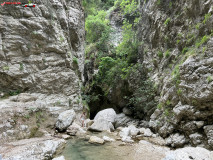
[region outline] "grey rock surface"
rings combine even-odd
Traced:
[[[106,131],[114,131],[114,127],[113,124],[105,119],[97,119],[99,120],[94,120],[94,122],[88,129],[92,131],[99,131],[97,132]]]
[[[112,123],[115,123],[116,113],[114,110],[115,109],[110,108],[109,109],[105,109],[97,113],[94,119],[94,122],[100,119],[103,119]]]
[[[68,110],[61,113],[59,115],[56,122],[56,128],[60,130],[61,131],[63,131],[67,129],[72,123],[75,119],[76,118],[76,114],[74,110],[72,109],[73,110]]]
[[[212,160],[212,152],[211,152],[206,149],[199,147],[193,148],[195,147],[185,147],[185,148],[174,150],[176,151],[171,151],[167,152],[165,158],[162,160],[192,160],[190,159],[199,160]]]
[[[44,137],[42,138],[38,138],[21,140],[16,142],[10,143],[6,146],[1,146],[0,149],[0,153],[2,153],[2,156],[4,160],[9,160],[13,159],[20,160],[34,159],[35,160],[41,160],[49,158],[49,159],[53,158],[53,156],[58,149],[62,149],[65,144],[65,140],[51,137]]]

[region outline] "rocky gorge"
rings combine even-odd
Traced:
[[[63,153],[70,144],[78,143],[79,139],[86,142],[80,145],[91,145],[91,149],[98,144],[99,149],[105,146],[97,159],[116,159],[191,160],[213,160],[213,58],[213,0],[176,1],[170,0],[152,0],[126,1],[120,0],[109,2],[97,1],[97,4],[91,7],[87,0],[44,0],[35,2],[37,7],[30,8],[19,5],[6,5],[0,7],[0,159],[7,160],[39,160],[52,159],[56,160],[73,159]],[[97,31],[105,27],[111,26],[113,31],[106,30],[97,38],[105,37],[96,41],[88,42],[88,35],[94,36],[88,28],[90,22]],[[93,7],[101,2],[100,13],[94,13]],[[89,160],[92,150],[87,149],[90,153],[85,152],[85,159]],[[91,15],[102,20],[91,20]],[[105,23],[99,28],[95,28],[96,24]],[[104,39],[109,31],[109,40]],[[23,0],[23,4],[30,2]],[[107,10],[106,14],[101,10]],[[102,63],[106,60],[106,64]]]

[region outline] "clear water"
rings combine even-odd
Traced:
[[[119,154],[114,151],[113,150],[113,145],[109,145],[111,144],[109,143],[103,145],[99,145],[91,144],[86,141],[82,139],[71,139],[73,140],[69,140],[65,149],[62,154],[63,154],[66,160],[120,160]]]

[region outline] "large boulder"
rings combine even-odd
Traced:
[[[68,110],[63,112],[60,114],[59,115],[57,119],[56,126],[56,127],[59,131],[63,131],[67,129],[72,123],[74,120],[76,116],[76,114],[74,110],[72,109],[73,110]]]
[[[104,140],[96,136],[91,136],[89,140],[89,143],[100,144],[104,144]]]
[[[99,112],[98,112],[94,119],[94,121],[96,121],[100,119],[103,119],[112,123],[115,123],[116,113],[114,110],[115,109],[110,108],[108,109],[103,110]]]
[[[114,127],[112,123],[111,122],[104,119],[98,119],[94,121],[94,122],[88,129],[92,131],[99,131],[97,132],[106,131],[114,131]]]
[[[213,156],[212,152],[211,152],[206,149],[199,147],[193,148],[195,147],[185,147],[187,148],[183,148],[175,150],[176,151],[171,151],[167,152],[165,158],[162,160],[212,160]]]

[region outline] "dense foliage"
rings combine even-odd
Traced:
[[[110,27],[108,18],[107,17],[107,11],[103,10],[110,7],[112,0],[105,3],[102,1],[96,1],[96,4],[91,0],[90,6],[86,6],[86,12],[88,15],[86,19],[86,28],[87,54],[89,53],[96,52],[96,60],[98,69],[98,73],[94,76],[93,80],[90,84],[90,88],[95,86],[99,86],[103,91],[105,96],[111,91],[115,89],[118,83],[122,81],[126,81],[127,83],[121,83],[123,84],[127,84],[131,76],[135,76],[139,79],[138,88],[133,91],[131,95],[123,98],[127,99],[129,103],[126,104],[127,108],[129,106],[134,112],[136,117],[139,117],[152,108],[156,105],[154,98],[154,90],[152,82],[149,80],[147,80],[145,72],[142,74],[137,74],[143,69],[138,62],[138,48],[140,44],[137,39],[137,27],[139,20],[138,3],[134,0],[119,0],[115,1],[114,6],[110,10],[115,9],[120,10],[124,18],[122,27],[123,31],[122,41],[120,43],[117,47],[111,47],[114,46],[110,44],[110,34],[112,30]],[[86,97],[89,102],[91,102],[91,94]],[[90,1],[86,0],[84,2],[86,5]],[[150,102],[148,103],[144,103],[144,100]],[[91,51],[91,46],[94,48]],[[89,59],[94,58],[90,56]],[[90,97],[90,100],[87,98]]]

